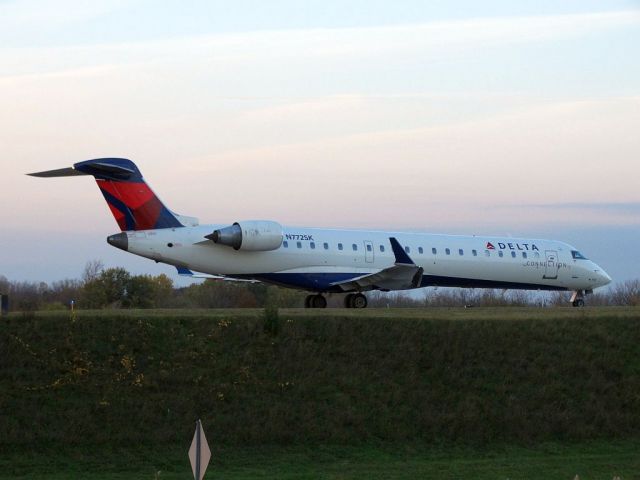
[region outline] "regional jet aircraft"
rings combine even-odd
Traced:
[[[29,174],[38,177],[90,175],[94,177],[122,232],[107,237],[108,244],[128,252],[177,267],[180,273],[224,280],[257,281],[309,291],[304,305],[309,308],[324,308],[327,304],[325,293],[345,293],[344,306],[350,308],[365,308],[368,301],[363,292],[373,290],[390,291],[434,286],[565,291],[573,291],[571,302],[576,307],[584,305],[584,296],[596,288],[610,283],[611,279],[604,270],[572,246],[556,240],[351,230],[343,230],[285,226],[270,220],[237,221],[229,225],[200,225],[198,219],[177,214],[168,209],[152,191],[133,162],[123,158],[101,158],[76,163],[73,167]]]

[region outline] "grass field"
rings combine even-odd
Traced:
[[[338,308],[316,309],[294,308],[279,309],[280,315],[284,318],[383,318],[395,320],[409,319],[426,320],[540,320],[618,318],[640,318],[640,309],[636,307],[595,307],[573,308],[568,306],[549,308],[527,307],[474,307],[470,308],[450,307],[406,308],[368,308],[363,310]],[[134,310],[77,310],[76,314],[78,318],[112,317],[117,316],[125,318],[140,317],[148,318],[167,317],[182,318],[191,317],[212,318],[229,317],[235,319],[261,318],[265,310],[257,308],[245,308],[241,309],[156,309]],[[69,311],[53,311],[49,312],[30,312],[25,316],[41,318],[69,318]],[[24,318],[25,314],[21,312],[12,312],[8,318]]]
[[[211,478],[537,478],[640,478],[640,310],[631,308],[499,308],[443,309],[351,310],[280,310],[278,332],[266,331],[262,310],[79,312],[74,319],[64,313],[13,314],[0,323],[0,478],[156,478],[190,478],[186,455],[196,418],[201,417],[215,456]]]
[[[618,476],[621,480],[640,479],[640,441],[598,441],[578,444],[547,443],[528,448],[511,446],[486,448],[452,447],[448,448],[410,444],[381,446],[328,446],[228,448],[212,446],[213,456],[206,478],[236,480],[265,479],[413,479],[417,478],[495,480],[500,479],[573,480],[577,474],[581,480],[612,479]],[[58,480],[76,478],[91,480],[157,479],[174,480],[192,478],[186,452],[188,444],[170,448],[166,446],[153,449],[95,449],[80,448],[74,453],[48,449],[35,453],[15,452],[0,456],[0,479],[41,479]]]

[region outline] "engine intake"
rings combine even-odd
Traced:
[[[243,221],[234,223],[230,226],[218,229],[205,237],[217,244],[231,247],[236,250],[251,251],[267,251],[279,249],[284,238],[282,226],[276,222],[270,221]]]

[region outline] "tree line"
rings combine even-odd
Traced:
[[[303,307],[305,292],[257,283],[241,283],[210,280],[185,287],[175,287],[172,280],[166,275],[133,275],[122,267],[105,268],[102,262],[95,260],[87,263],[80,279],[68,279],[51,282],[17,282],[0,275],[0,294],[9,294],[11,311],[60,310],[69,309],[72,302],[76,308],[87,309],[122,308],[253,308],[274,305],[281,307]],[[370,307],[433,307],[466,306],[564,306],[568,304],[570,292],[537,292],[510,290],[427,288],[417,292],[368,292]],[[588,297],[588,305],[609,306],[640,306],[640,278],[616,284],[607,290],[599,291]],[[343,295],[329,295],[328,306],[342,306]]]
[[[305,293],[258,283],[242,283],[215,281],[207,281],[185,287],[175,287],[171,278],[164,274],[156,275],[133,275],[122,267],[105,268],[102,262],[96,260],[86,263],[81,279],[66,279],[49,283],[41,282],[9,281],[5,276],[0,275],[0,294],[7,294],[10,299],[10,311],[62,310],[69,309],[73,302],[74,308],[86,309],[125,308],[247,308],[263,307],[268,303],[275,303],[283,307],[303,306]]]

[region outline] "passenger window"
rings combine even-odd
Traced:
[[[352,247],[353,251],[357,251],[357,246],[356,244],[352,244]]]
[[[423,254],[424,253],[423,248],[424,247],[419,247],[418,249],[418,253],[421,254]]]
[[[516,252],[514,251],[512,251],[511,254],[512,257],[515,258],[516,258]]]
[[[338,243],[338,250],[341,250],[339,251],[343,250],[343,246],[342,243]]]
[[[451,249],[447,248],[445,250],[446,255],[450,255],[450,250]]]
[[[405,251],[406,253],[410,253],[410,247],[406,246],[405,247]]]
[[[283,241],[283,246],[284,248],[288,248],[288,243],[287,241]]]
[[[372,251],[372,246],[369,244],[367,244],[366,247],[367,251],[370,252]]]
[[[385,247],[382,245],[380,245],[379,248],[380,248],[380,252],[384,252],[385,251]]]
[[[326,241],[323,245],[325,250],[328,250],[329,248],[328,242],[327,244]]]
[[[472,255],[475,256],[477,256],[477,250],[473,249],[472,251]]]
[[[485,252],[485,256],[488,257],[490,257],[490,252],[488,249],[483,252]]]
[[[297,247],[298,249],[302,248],[302,244],[299,240],[297,243]]]
[[[459,255],[462,256],[464,255],[463,249],[459,249]]]
[[[432,249],[432,254],[436,255],[437,254],[437,250],[434,246]]]
[[[527,254],[526,252],[522,252],[522,256],[525,260],[527,258]]]
[[[535,258],[540,258],[540,254],[537,252],[535,252],[534,255]]]
[[[503,251],[499,251],[498,253],[499,257],[503,257]]]
[[[315,243],[313,242],[310,243],[310,248],[313,249],[315,249]]]

